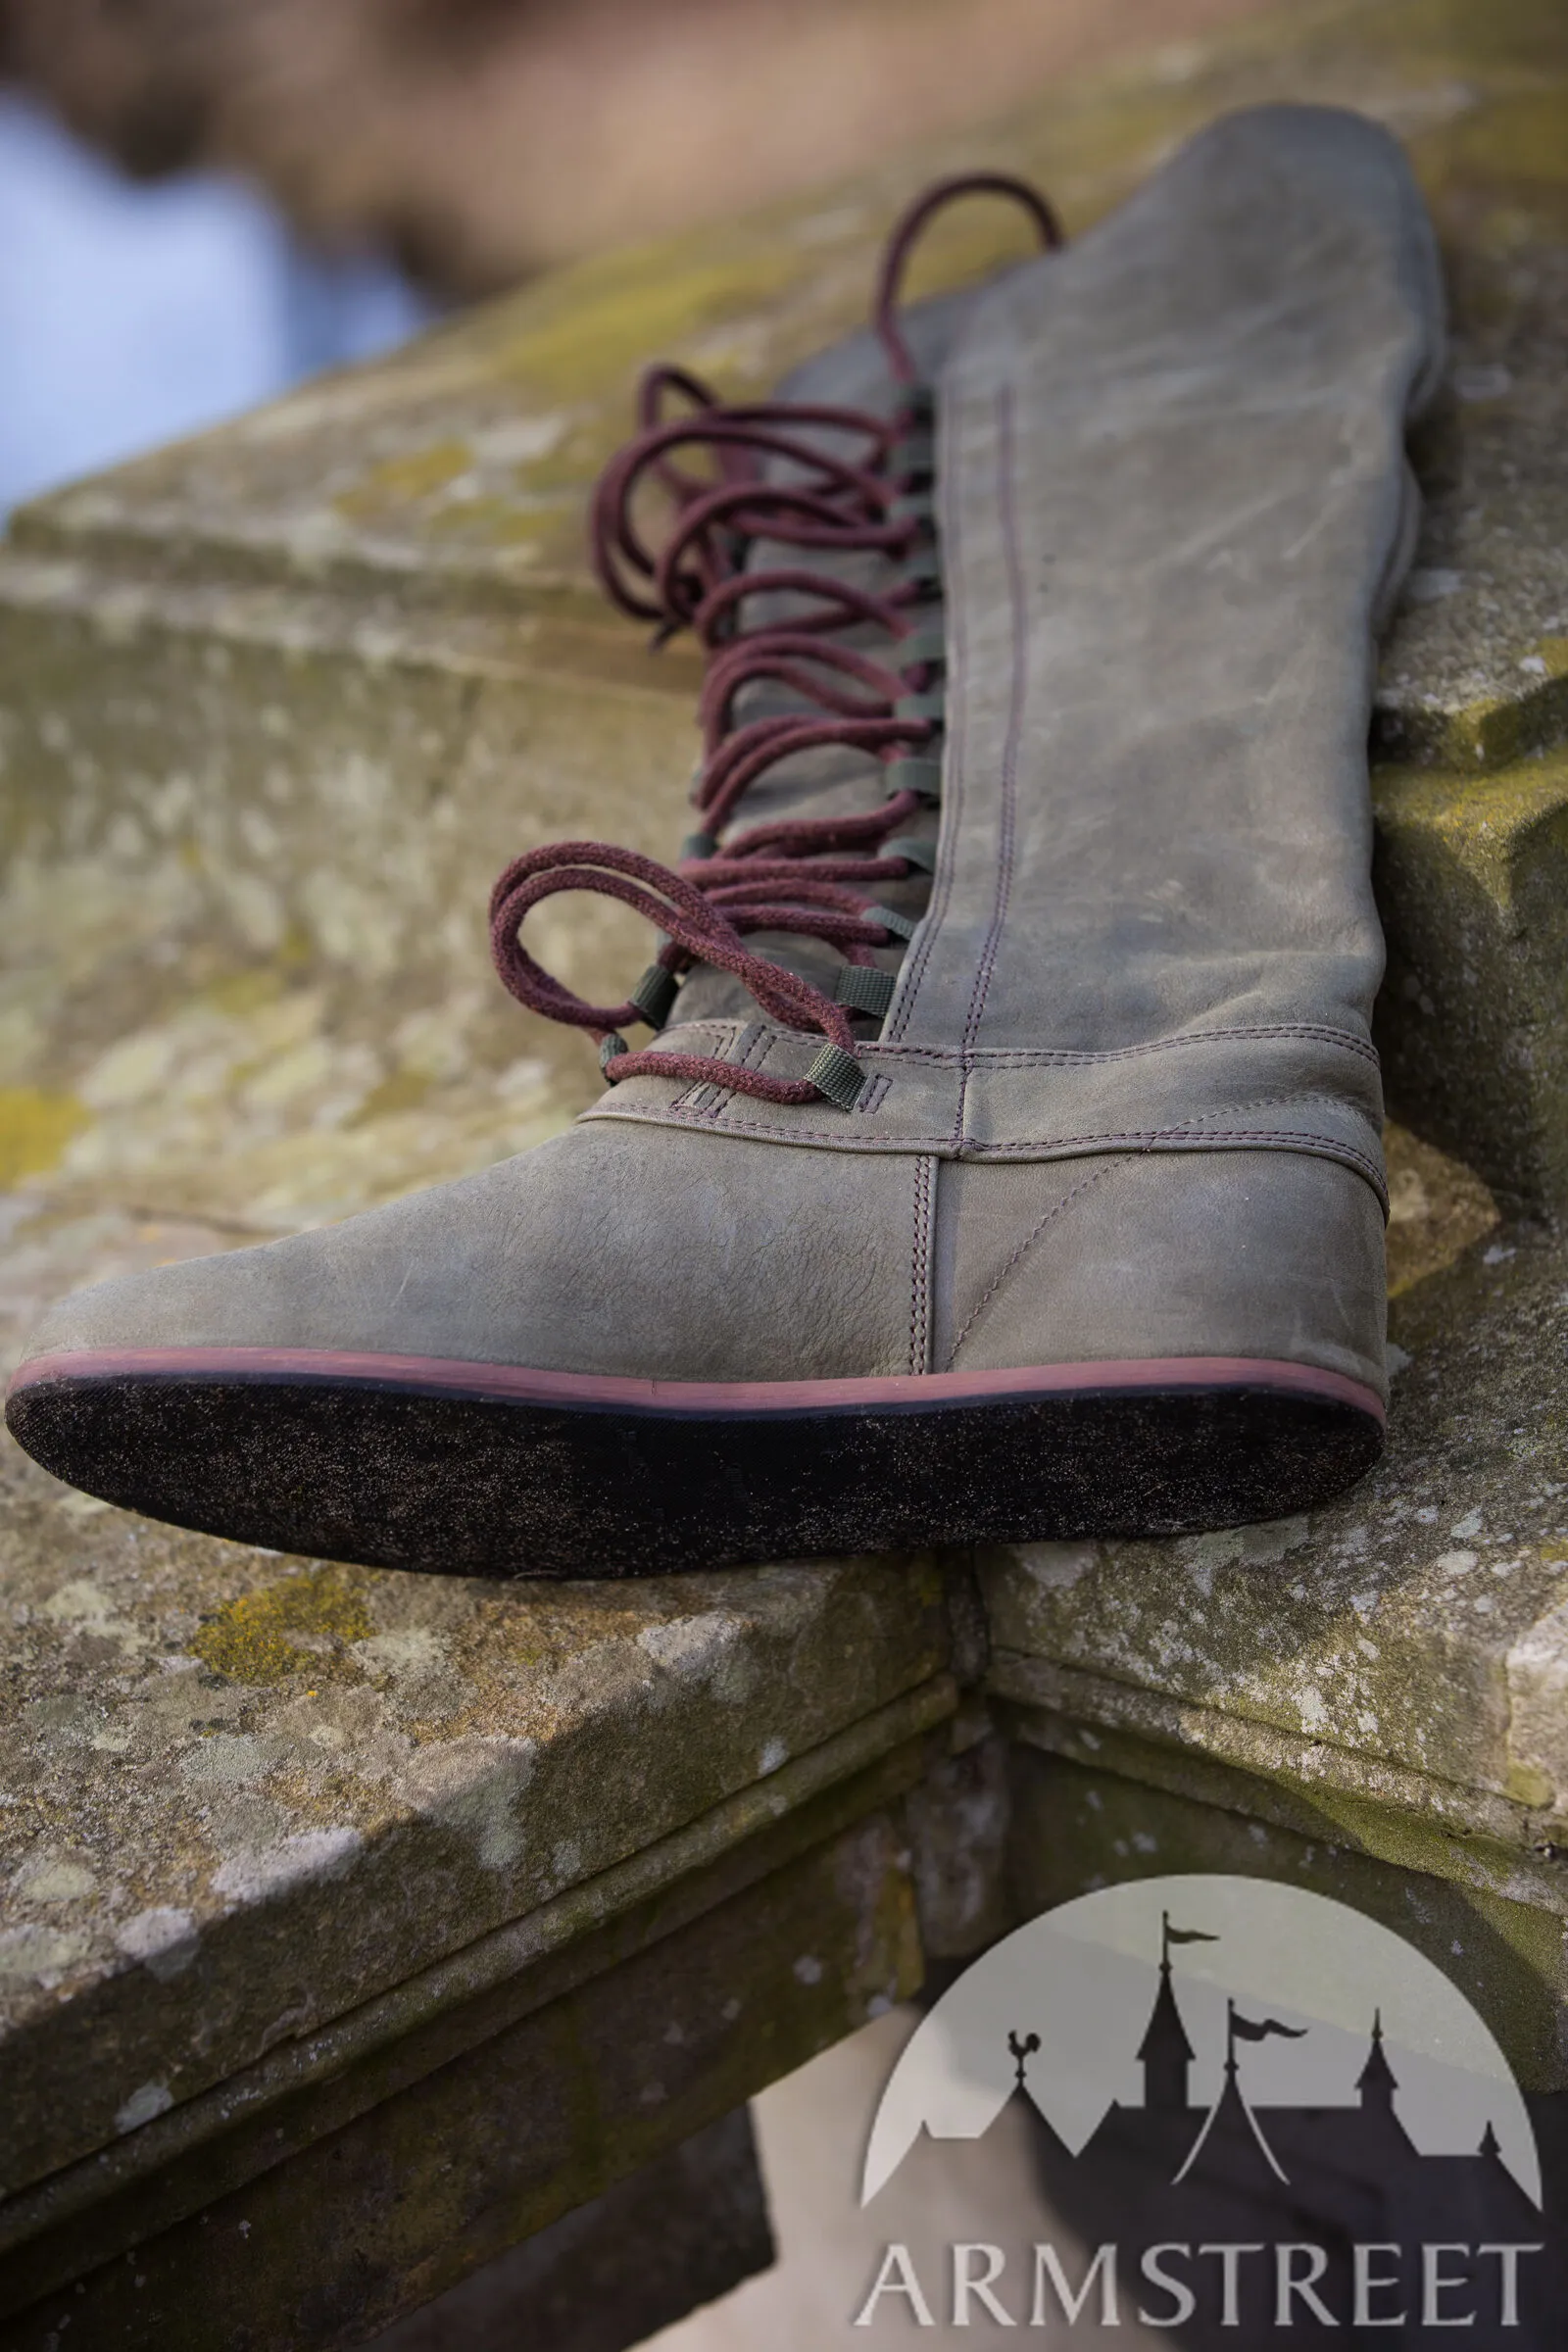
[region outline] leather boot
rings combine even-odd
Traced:
[[[498,965],[522,1002],[597,1037],[609,1085],[572,1130],[522,1156],[330,1229],[90,1289],[53,1311],[10,1391],[10,1428],[58,1476],[150,1515],[292,1551],[429,1570],[581,1577],[943,1543],[1189,1530],[1298,1512],[1353,1482],[1381,1449],[1385,1392],[1381,1094],[1368,1025],[1383,954],[1371,890],[1367,737],[1376,633],[1411,555],[1418,506],[1400,436],[1440,370],[1443,298],[1431,226],[1396,145],[1366,120],[1334,110],[1271,106],[1213,124],[1083,240],[907,316],[894,305],[909,221],[885,270],[876,328],[824,353],[767,404],[728,409],[679,370],[650,378],[639,438],[601,486],[597,545],[617,601],[710,647],[699,830],[674,869],[589,842],[530,853],[503,875],[492,909]],[[542,896],[587,887],[639,905],[663,934],[656,961],[622,1005],[585,1005],[533,963],[523,918]],[[646,545],[632,502],[652,479],[675,502],[668,539]]]

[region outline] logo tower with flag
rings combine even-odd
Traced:
[[[1160,2113],[1186,2112],[1190,2106],[1189,2075],[1196,2055],[1183,2022],[1172,1985],[1172,1946],[1219,1940],[1207,1932],[1172,1927],[1169,1911],[1162,1912],[1162,1937],[1159,1985],[1150,2022],[1137,2054],[1144,2071],[1146,2110]]]

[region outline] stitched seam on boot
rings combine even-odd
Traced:
[[[679,1110],[683,1116],[694,1116],[709,1120],[715,1119],[733,1099],[734,1090],[724,1085],[721,1078],[697,1081],[684,1098],[676,1097],[669,1106],[671,1111]],[[771,1033],[760,1022],[741,1026],[729,1053],[723,1058],[730,1066],[753,1067],[754,1057],[764,1060],[774,1041]]]
[[[1159,1130],[1100,1132],[971,1146],[976,1152],[996,1154],[1111,1147],[1151,1152],[1163,1144],[1174,1145],[1189,1137],[1200,1146],[1208,1144],[1319,1147],[1331,1155],[1345,1157],[1366,1170],[1377,1171],[1380,1163],[1348,1142],[1306,1130],[1269,1129],[1200,1129],[1195,1123]]]
[[[965,1058],[972,1053],[998,956],[1009,904],[1016,845],[1018,758],[1028,684],[1028,638],[1014,493],[1015,434],[1012,394],[1005,386],[998,394],[996,408],[999,446],[998,498],[1007,585],[1011,655],[1008,712],[1001,765],[998,863],[993,913],[977,967],[962,1042]]]
[[[1254,1140],[1260,1144],[1281,1143],[1297,1138],[1348,1155],[1364,1168],[1375,1169],[1379,1162],[1347,1141],[1307,1130],[1216,1126],[1214,1121],[1231,1121],[1254,1111],[1314,1103],[1332,1109],[1348,1107],[1352,1115],[1360,1115],[1356,1104],[1345,1105],[1335,1095],[1285,1093],[1199,1112],[1160,1129],[1099,1131],[1076,1135],[1050,1135],[1007,1142],[978,1143],[960,1127],[957,1136],[924,1139],[935,1145],[954,1140],[981,1152],[1010,1152],[1105,1143],[1147,1148],[1189,1137],[1230,1142]],[[788,1142],[793,1137],[842,1142],[845,1130],[774,1126],[736,1118],[728,1123]],[[706,1081],[693,1088],[685,1101],[677,1097],[667,1107],[671,1115],[712,1118],[732,1097],[725,1091],[711,1107],[697,1108],[696,1097],[720,1091]],[[872,1079],[857,1111],[860,1115],[876,1110],[891,1090],[888,1079]],[[757,1042],[752,1040],[739,1059],[749,1063]]]
[[[1180,1130],[1208,1126],[1214,1121],[1241,1118],[1259,1110],[1299,1107],[1314,1103],[1332,1108],[1340,1106],[1340,1098],[1317,1091],[1298,1093],[1293,1090],[1247,1102],[1229,1103],[1220,1108],[1198,1112],[1179,1122]]]
[[[1100,1150],[1120,1146],[1143,1152],[1155,1152],[1162,1146],[1172,1150],[1204,1149],[1214,1146],[1239,1149],[1279,1149],[1326,1158],[1348,1167],[1367,1180],[1387,1217],[1389,1202],[1386,1174],[1383,1163],[1343,1141],[1300,1131],[1212,1131],[1200,1133],[1172,1130],[1151,1135],[1097,1136],[1055,1140],[1056,1148],[1075,1147]],[[975,1158],[1000,1158],[1010,1155],[1034,1155],[1047,1147],[1041,1145],[1013,1144],[980,1147],[974,1153]]]
[[[1306,1130],[1263,1129],[1200,1130],[1196,1127],[1175,1127],[1162,1130],[1102,1131],[1072,1136],[1054,1136],[1004,1143],[983,1143],[948,1133],[891,1139],[873,1149],[940,1153],[957,1145],[962,1150],[954,1153],[974,1159],[1114,1149],[1148,1152],[1166,1146],[1173,1148],[1216,1146],[1297,1149],[1346,1162],[1368,1176],[1376,1191],[1383,1192],[1382,1163],[1343,1139]],[[858,1148],[848,1123],[830,1130],[778,1125],[725,1115],[723,1131],[757,1135],[784,1145],[794,1142],[821,1143],[851,1150]],[[672,1104],[662,1109],[612,1106],[606,1114],[653,1123],[715,1125],[719,1113],[683,1111]]]
[[[926,1373],[929,1368],[930,1317],[930,1252],[933,1160],[925,1156],[916,1157],[910,1290],[910,1326],[908,1369],[913,1376]]]
[[[704,1079],[680,1089],[671,1100],[669,1108],[684,1111],[699,1111],[714,1106],[731,1093],[719,1081]],[[722,1060],[733,1044],[745,1035],[745,1025],[732,1020],[684,1023],[687,1032],[710,1037],[714,1041],[714,1061]]]
[[[976,1047],[972,1059],[977,1068],[1046,1064],[1065,1066],[1096,1065],[1220,1042],[1283,1039],[1325,1043],[1340,1047],[1378,1066],[1381,1058],[1374,1047],[1354,1034],[1324,1025],[1280,1023],[1180,1033],[1171,1037],[1100,1052],[1065,1049],[1024,1049]],[[956,1060],[957,1056],[938,1049],[903,1047],[890,1050],[906,1056],[923,1055]]]
[[[1334,1045],[1379,1067],[1381,1058],[1374,1047],[1354,1034],[1321,1024],[1275,1023],[1180,1033],[1171,1037],[1097,1052],[1060,1048],[976,1047],[968,1057],[960,1050],[867,1041],[861,1050],[868,1058],[882,1057],[895,1063],[921,1062],[957,1069],[970,1065],[977,1073],[1040,1066],[1071,1068],[1096,1066],[1216,1043],[1263,1040],[1298,1040]],[[697,1022],[681,1025],[681,1034],[710,1035],[719,1046],[745,1035],[748,1027],[764,1027],[771,1045],[789,1041],[814,1052],[820,1041],[809,1033],[735,1022]]]
[[[881,1056],[893,1062],[917,1061],[983,1072],[993,1069],[1040,1066],[1094,1066],[1215,1043],[1265,1040],[1304,1041],[1338,1046],[1380,1067],[1377,1050],[1351,1033],[1310,1024],[1275,1024],[1194,1032],[1097,1053],[1063,1048],[1014,1048],[979,1046],[968,1056],[958,1050],[872,1041],[864,1049],[869,1057]],[[803,1045],[815,1045],[805,1033],[778,1033],[794,1035]]]
[[[1119,1159],[1109,1167],[1102,1167],[1071,1189],[1043,1216],[1025,1239],[1017,1247],[977,1302],[954,1340],[945,1368],[952,1372],[961,1347],[986,1307],[1005,1283],[1040,1235],[1078,1199],[1124,1165]]]
[[[949,647],[942,814],[939,830],[939,860],[925,913],[901,969],[895,1000],[883,1031],[884,1040],[896,1043],[906,1031],[952,899],[964,813],[965,699],[961,688],[967,674],[967,645],[962,599],[955,593],[961,571],[962,501],[954,485],[959,485],[956,416],[944,406],[939,420],[940,444],[938,463],[940,527]]]
[[[750,1024],[735,1018],[726,1019],[689,1020],[670,1024],[671,1029],[678,1029],[682,1035],[709,1036],[721,1046],[724,1042],[741,1037]]]

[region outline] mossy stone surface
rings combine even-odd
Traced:
[[[657,655],[598,598],[585,564],[583,515],[594,471],[627,430],[635,373],[651,356],[676,357],[731,391],[756,389],[864,315],[878,239],[911,189],[954,164],[991,162],[1039,175],[1076,230],[1107,209],[1180,138],[1224,108],[1280,96],[1361,106],[1404,138],[1439,220],[1453,297],[1452,367],[1416,451],[1428,504],[1422,549],[1384,660],[1374,723],[1385,758],[1479,778],[1528,760],[1568,729],[1568,30],[1554,0],[1497,0],[1481,12],[1435,0],[1296,6],[1220,37],[1044,93],[993,129],[906,158],[852,186],[559,272],[375,364],[328,377],[259,413],[36,503],[0,547],[0,1175],[58,1178],[74,1199],[125,1198],[265,1233],[337,1215],[543,1138],[590,1100],[597,1073],[577,1042],[523,1020],[494,988],[482,921],[490,879],[516,850],[559,834],[599,834],[666,856],[682,832],[698,665],[679,643]],[[1392,998],[1390,1062],[1417,1117],[1520,1200],[1555,1214],[1567,1181],[1545,1091],[1564,1082],[1562,1023],[1541,1025],[1553,970],[1547,938],[1520,944],[1508,1010],[1448,1004],[1468,959],[1455,953],[1421,1050]],[[578,989],[616,994],[647,959],[638,925],[573,901],[536,915],[541,950]],[[1463,875],[1433,882],[1441,858],[1410,853],[1420,820],[1404,807],[1383,866],[1391,934],[1459,936],[1471,916]],[[970,206],[940,229],[914,273],[914,291],[959,280],[1018,248],[1002,208]],[[1495,1064],[1534,1070],[1497,1116]],[[219,1003],[235,985],[270,987],[271,1006]]]
[[[1424,1136],[1465,1156],[1511,1207],[1559,1217],[1568,1209],[1568,749],[1559,747],[1489,772],[1386,766],[1373,778],[1378,829],[1376,877],[1390,954],[1375,1025],[1389,1101]]]

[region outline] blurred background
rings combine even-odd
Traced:
[[[307,373],[390,347],[442,311],[511,285],[561,260],[844,176],[891,150],[996,113],[1057,70],[1187,38],[1257,7],[1260,0],[0,0],[0,514],[41,490],[255,405]]]

